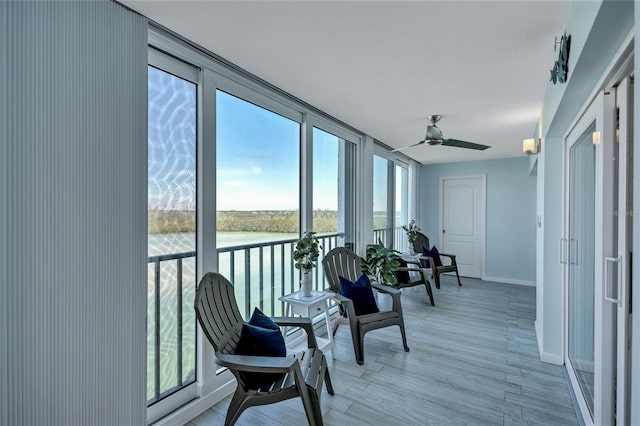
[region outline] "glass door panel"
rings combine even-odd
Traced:
[[[595,278],[594,273],[595,251],[595,162],[596,158],[592,135],[595,130],[594,122],[569,149],[569,269],[568,298],[568,358],[589,411],[593,417],[594,395],[594,290]]]
[[[313,132],[313,230],[319,234],[339,234],[338,243],[354,250],[355,234],[355,162],[356,145],[352,143],[325,131],[314,127]]]
[[[298,239],[300,228],[300,123],[221,90],[216,90],[216,242],[219,271],[233,283],[237,301],[242,313],[248,318],[255,306],[270,316],[283,315],[282,304],[277,298],[298,289],[298,271],[294,269],[292,258],[293,242]]]
[[[147,376],[147,405],[152,405],[194,383],[196,379],[196,319],[193,309],[196,281],[196,162],[197,88],[196,84],[149,65],[148,72],[148,245]]]
[[[617,250],[614,254],[618,269],[612,266],[611,270],[621,273],[605,285],[605,300],[615,304],[616,340],[617,353],[616,362],[616,397],[614,415],[615,423],[621,425],[629,424],[630,414],[631,392],[630,388],[631,358],[631,297],[631,262],[633,242],[633,172],[633,78],[627,77],[616,87],[616,117],[614,155],[617,172],[615,181],[617,185],[617,214],[614,221],[614,229],[617,234]]]
[[[355,206],[356,148],[355,144],[321,129],[314,127],[312,135],[313,141],[313,177],[312,181],[313,189],[313,228],[322,245],[321,256],[336,246],[343,246],[355,251]],[[321,290],[325,284],[320,258],[314,273],[314,288]]]
[[[409,224],[409,203],[408,184],[409,172],[407,168],[396,164],[395,169],[395,198],[394,249],[395,249],[405,253],[408,249],[407,233],[401,227]]]
[[[374,155],[373,164],[373,242],[376,244],[381,243],[382,245],[390,247],[392,243],[391,228],[393,220],[389,206],[391,200],[392,200],[389,187],[390,177],[393,178],[389,171],[392,163],[388,160],[378,155]]]

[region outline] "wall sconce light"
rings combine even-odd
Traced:
[[[599,144],[600,140],[600,132],[598,131],[596,131],[592,133],[592,141],[593,145],[595,145]]]
[[[523,142],[523,153],[527,154],[528,155],[537,154],[538,152],[539,144],[539,140],[533,139],[524,139]]]

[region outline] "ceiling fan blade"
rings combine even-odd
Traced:
[[[407,149],[413,147],[424,144],[427,141],[423,140],[419,142],[411,145],[400,148],[395,149],[388,151],[390,153],[402,151]]]
[[[464,141],[455,139],[445,139],[442,143],[443,146],[447,146],[463,148],[469,149],[480,150],[485,150],[491,147],[490,146],[479,144]]]

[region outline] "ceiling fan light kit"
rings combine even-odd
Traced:
[[[490,148],[490,146],[454,139],[445,139],[442,132],[436,124],[444,116],[436,114],[437,115],[430,115],[427,117],[431,124],[427,126],[425,138],[417,143],[407,146],[389,151],[390,152],[396,152],[427,143],[430,146],[440,145],[454,147],[478,150],[484,150]]]

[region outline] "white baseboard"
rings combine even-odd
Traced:
[[[235,377],[230,381],[222,385],[208,394],[204,396],[195,399],[152,424],[152,426],[179,426],[185,424],[213,406],[229,395],[235,390],[236,384]]]
[[[561,355],[553,354],[542,352],[540,352],[540,360],[547,363],[558,365],[563,365],[564,361]]]
[[[563,357],[560,355],[547,353],[543,351],[542,340],[542,334],[540,328],[540,322],[535,319],[534,324],[535,331],[540,360],[544,362],[556,365],[563,365],[564,363]]]
[[[511,284],[536,287],[536,282],[534,281],[520,280],[507,278],[503,278],[487,276],[483,276],[482,279],[484,281],[491,281],[501,283]]]

